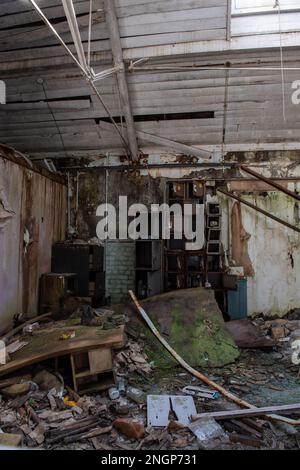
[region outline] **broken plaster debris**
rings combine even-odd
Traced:
[[[271,445],[277,448],[297,448],[298,428],[285,423],[269,423],[264,416],[257,418],[229,418],[217,422],[211,420],[205,424],[191,421],[191,416],[194,415],[226,410],[230,404],[221,396],[217,390],[199,385],[194,377],[173,367],[171,372],[163,371],[149,363],[145,350],[146,336],[137,334],[135,339],[130,338],[123,347],[115,352],[114,364],[117,380],[115,388],[119,394],[112,401],[105,390],[91,394],[85,394],[81,397],[52,370],[42,369],[39,364],[33,365],[29,375],[22,375],[0,380],[0,393],[11,385],[26,386],[26,391],[10,396],[3,394],[3,399],[0,405],[0,425],[6,434],[20,434],[24,446],[32,448],[48,448],[70,449],[75,448],[92,449],[159,449],[267,448]],[[288,348],[288,343],[278,342],[281,352],[271,352],[264,355],[262,363],[272,356],[274,364],[272,371],[267,373],[264,365],[259,369],[259,362],[254,366],[245,364],[245,356],[234,364],[216,370],[212,374],[217,383],[227,383],[230,390],[240,386],[239,392],[246,398],[251,390],[256,393],[255,406],[259,405],[259,398],[265,401],[260,393],[267,386],[270,393],[276,394],[281,382],[281,388],[287,374],[285,365],[282,372],[278,372],[278,356],[289,365],[291,378],[294,370],[291,358],[282,353]],[[41,333],[37,330],[28,335],[28,341]],[[149,368],[151,372],[145,376],[140,374],[144,367]],[[152,414],[153,418],[154,404],[156,412],[155,419],[148,418]],[[55,328],[56,322],[50,322],[51,328]],[[23,340],[23,331],[21,333],[17,340]],[[272,445],[268,438],[272,432]],[[274,377],[273,381],[266,378]],[[188,393],[183,396],[183,390]],[[75,340],[70,338],[66,342]],[[21,354],[21,350],[14,354]]]

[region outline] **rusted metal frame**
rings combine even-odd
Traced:
[[[249,168],[243,165],[239,168],[243,171],[260,180],[264,182],[291,197],[297,200],[298,201],[300,201],[300,196],[294,192],[289,190],[285,188],[281,185],[271,179],[264,176]]]
[[[117,78],[118,86],[123,105],[124,115],[127,127],[127,132],[128,142],[131,154],[133,160],[137,160],[139,153],[137,140],[137,136],[135,128],[133,115],[130,100],[128,85],[127,81],[121,41],[118,20],[114,0],[104,0],[104,4],[106,16],[106,21],[109,32],[113,57],[115,67],[120,67],[117,73]]]
[[[287,222],[277,217],[262,209],[247,201],[232,193],[225,190],[221,189],[218,188],[218,191],[223,194],[231,198],[236,200],[241,203],[261,213],[267,217],[299,233],[300,233],[300,228],[299,228],[294,225],[290,224]]]
[[[59,34],[34,0],[29,0],[31,4],[37,12],[41,18],[47,26],[49,28],[72,59],[79,68],[89,84],[94,91],[106,112],[109,118],[122,140],[124,144],[126,149],[129,150],[128,145],[125,139],[113,117],[105,103],[102,97],[94,84],[93,79],[94,79],[94,75],[91,69],[85,69],[77,59],[70,49],[63,40]]]
[[[131,297],[133,302],[141,316],[151,331],[154,335],[178,363],[186,370],[192,375],[207,385],[220,392],[221,395],[240,406],[240,407],[254,410],[258,409],[255,406],[241,399],[210,379],[200,372],[193,368],[180,356],[175,351],[160,334],[159,332],[145,311],[139,303],[133,291],[129,290],[129,294]],[[295,420],[280,416],[276,414],[269,414],[265,417],[271,420],[284,422],[294,426],[300,426],[300,420]]]

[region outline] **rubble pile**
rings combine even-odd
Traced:
[[[9,375],[0,378],[0,445],[44,449],[148,450],[247,449],[300,449],[300,426],[292,425],[292,421],[280,422],[270,421],[266,414],[258,417],[231,417],[230,412],[241,409],[179,367],[163,369],[152,363],[146,353],[149,347],[147,336],[139,331],[131,331],[127,324],[127,339],[123,345],[114,349],[112,367],[115,380],[114,385],[88,393],[79,393],[71,387],[67,368],[55,368],[53,363],[37,363]],[[232,393],[258,407],[299,404],[299,368],[292,360],[293,349],[291,345],[299,333],[299,319],[277,319],[266,321],[258,318],[252,321],[262,334],[276,340],[274,347],[266,352],[258,350],[242,350],[238,359],[224,366],[210,368],[209,377]],[[102,309],[87,309],[71,321],[70,328],[58,327],[58,322],[50,322],[49,326],[59,344],[70,344],[80,338],[80,328],[87,328],[91,341],[106,329],[110,330],[125,323],[124,316]],[[32,331],[25,330],[20,337],[11,337],[7,344],[15,344],[16,351],[10,353],[10,361],[21,351],[17,344],[41,335],[42,331],[37,327]],[[220,421],[211,416],[215,412],[230,413]],[[299,420],[300,407],[288,416],[293,420]],[[73,329],[76,333],[75,337],[66,334]],[[60,339],[62,331],[67,338]]]
[[[127,375],[131,373],[136,372],[144,374],[150,374],[153,370],[154,367],[152,363],[149,363],[148,358],[144,350],[144,344],[140,342],[135,342],[131,340],[127,343],[126,347],[115,356],[115,370],[118,375]]]
[[[281,352],[287,357],[292,357],[293,363],[296,365],[300,365],[300,319],[290,319],[288,317],[281,319],[274,319],[266,321],[262,318],[256,319],[254,323],[258,326],[263,334],[268,337],[273,339],[276,343],[276,346],[280,348]]]

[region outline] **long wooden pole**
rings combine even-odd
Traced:
[[[145,311],[141,306],[138,301],[133,291],[129,290],[129,293],[136,307],[144,320],[152,332],[157,338],[160,342],[168,351],[180,365],[192,375],[207,385],[211,387],[220,392],[221,395],[240,406],[241,407],[251,409],[256,409],[256,407],[245,401],[241,399],[210,379],[200,372],[193,368],[180,356],[176,352],[166,341],[160,334],[150,319]],[[295,420],[273,414],[270,414],[265,417],[272,420],[284,422],[294,426],[300,426],[300,420]]]

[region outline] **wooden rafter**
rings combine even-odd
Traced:
[[[121,66],[117,73],[117,78],[119,90],[121,98],[124,115],[127,127],[127,132],[128,142],[132,157],[135,160],[138,156],[138,148],[137,139],[132,112],[128,87],[126,76],[125,67],[123,59],[123,54],[120,37],[118,21],[115,7],[114,0],[104,0],[104,4],[106,16],[106,21],[110,36],[111,45],[114,63],[115,66]]]

